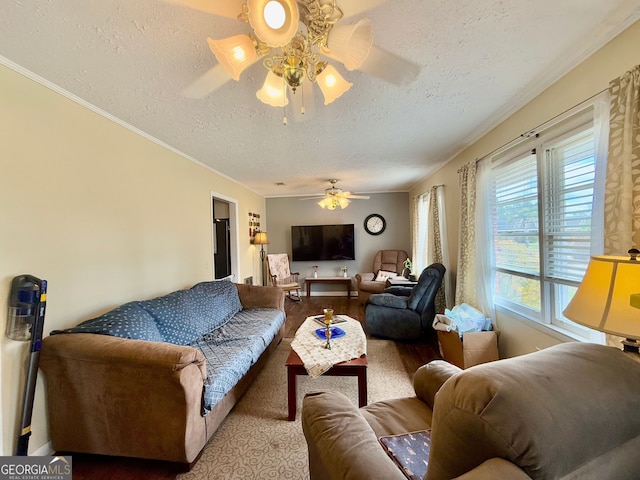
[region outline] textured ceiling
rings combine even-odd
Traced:
[[[237,0],[108,0],[3,0],[0,12],[0,61],[21,71],[31,73],[263,195],[274,196],[322,193],[329,178],[340,178],[339,187],[355,192],[405,191],[566,72],[568,68],[593,52],[640,17],[640,0],[389,0],[338,0],[337,5],[374,7],[342,21],[352,23],[363,17],[372,19],[376,46],[410,60],[422,68],[417,79],[408,85],[398,86],[359,70],[350,72],[336,64],[341,74],[355,85],[330,106],[323,106],[321,92],[305,89],[306,116],[288,109],[289,125],[282,125],[282,110],[264,105],[254,95],[262,85],[266,72],[260,61],[242,74],[240,82],[228,81],[203,98],[189,98],[183,91],[217,64],[207,45],[206,37],[221,38],[248,31],[249,26],[231,18],[214,15],[176,3],[236,5]]]

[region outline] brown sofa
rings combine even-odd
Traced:
[[[57,334],[44,338],[39,365],[45,376],[51,440],[55,451],[90,453],[164,460],[189,464],[195,460],[209,439],[264,365],[269,353],[273,351],[284,335],[284,322],[274,338],[244,376],[207,414],[203,415],[203,387],[207,375],[205,356],[193,346],[86,333]],[[265,308],[281,310],[284,317],[284,291],[279,288],[236,284],[242,309]]]
[[[400,275],[404,268],[404,263],[408,256],[407,252],[403,250],[380,250],[374,256],[372,268],[372,272],[364,273],[359,273],[355,275],[358,293],[358,297],[360,304],[364,305],[371,294],[376,293],[382,293],[386,287],[386,281],[375,281],[377,274],[380,270],[395,272]]]
[[[340,393],[324,392],[307,395],[303,401],[302,426],[308,445],[311,480],[379,478],[401,480],[405,477],[382,448],[378,440],[381,436],[431,429],[431,443],[426,480],[563,479],[632,480],[640,477],[640,363],[613,347],[580,343],[566,343],[524,356],[476,366],[464,371],[439,359],[419,368],[414,377],[415,397],[376,402],[359,409]]]

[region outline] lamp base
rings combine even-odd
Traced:
[[[640,343],[636,340],[627,338],[621,342],[623,345],[623,351],[627,352],[638,353],[640,352]]]

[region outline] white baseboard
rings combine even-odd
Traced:
[[[47,443],[30,454],[30,456],[51,456],[55,453],[53,450],[51,442],[47,442]]]

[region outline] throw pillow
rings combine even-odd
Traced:
[[[383,448],[409,480],[422,480],[427,474],[430,448],[430,430],[425,430],[409,433],[380,437],[379,440]]]
[[[395,272],[380,270],[379,270],[376,276],[375,281],[385,281],[390,278],[394,278],[399,275]]]

